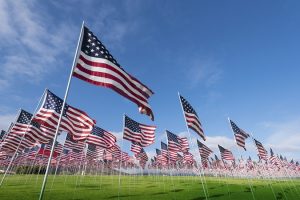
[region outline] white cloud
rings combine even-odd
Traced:
[[[187,77],[188,75],[192,87],[202,84],[208,87],[212,86],[213,85],[220,80],[220,79],[222,75],[222,71],[219,67],[220,63],[214,60],[208,59],[208,60],[196,58],[197,59],[191,59],[191,63],[189,63],[190,68],[187,72]]]
[[[69,49],[71,38],[67,37],[68,33],[75,28],[67,22],[56,22],[49,16],[38,10],[35,1],[0,1],[0,41],[2,48],[3,63],[0,71],[2,75],[1,82],[6,84],[1,85],[2,89],[13,83],[16,78],[22,77],[24,80],[32,82],[38,82],[47,74],[58,66],[58,57]]]
[[[1,115],[0,113],[0,129],[7,130],[7,129],[11,122],[13,122],[16,116],[16,114],[3,114]]]
[[[299,118],[286,122],[272,122],[264,123],[264,128],[269,130],[269,135],[266,139],[265,141],[266,145],[267,148],[271,147],[274,151],[275,154],[281,154],[294,159],[300,160],[300,127],[300,120]]]
[[[121,142],[123,137],[123,132],[121,131],[118,132],[114,131],[108,131],[111,133],[117,138],[117,143],[120,147],[121,146]]]

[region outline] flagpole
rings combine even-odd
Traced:
[[[121,174],[122,160],[123,154],[122,150],[123,146],[123,138],[122,136],[121,143],[120,151],[121,153],[121,158],[119,166],[119,170],[118,185],[118,199],[120,198],[121,182]],[[123,115],[123,134],[124,136],[125,122],[125,112]]]
[[[274,191],[272,184],[268,183],[267,183],[271,189],[272,192],[275,199],[277,199],[277,198]],[[255,147],[257,151],[257,153],[258,151],[259,153],[258,148],[254,140],[254,138],[252,134],[250,132],[251,138]],[[270,178],[271,183],[272,183],[270,174],[268,172],[268,174]]]
[[[255,200],[255,197],[252,184],[250,184],[249,178],[247,175],[246,179],[247,177],[248,184],[250,188],[252,195],[253,200]],[[232,131],[234,139],[235,139],[236,144],[238,144],[236,139],[235,134],[231,126],[230,119],[228,116],[228,120],[230,127],[231,131]],[[237,147],[239,154],[242,155],[239,148]]]
[[[190,132],[188,126],[186,118],[184,113],[184,109],[180,98],[180,93],[178,92],[179,101],[181,106],[183,115],[185,120],[186,127],[189,135],[189,139],[192,146],[193,145]],[[208,190],[208,188],[206,188],[205,189],[204,182],[203,180],[204,178],[205,180],[204,176],[204,172],[203,174],[203,179],[202,178],[201,172],[203,172],[203,166],[202,167],[200,170],[200,174],[199,172],[201,182],[203,189],[206,200],[208,199],[208,194],[207,196]],[[201,161],[201,156],[200,158],[200,163]],[[207,187],[207,185],[205,186]],[[207,189],[207,191],[205,190]],[[202,163],[201,164],[202,166]]]
[[[168,141],[167,129],[165,129],[166,131],[165,130],[167,142],[168,146],[167,144],[167,149],[169,160],[169,166],[168,164],[169,170],[169,176],[170,176],[173,188],[174,191],[175,189],[175,185],[174,184],[172,170],[170,166],[171,161],[170,158],[169,145],[169,141],[168,143],[169,139]]]
[[[56,130],[52,146],[45,174],[39,197],[39,200],[42,200],[43,198],[45,188],[48,176],[48,174],[52,157],[53,155],[55,144],[58,134],[60,125],[66,102],[68,96],[69,88],[71,83],[73,72],[75,67],[76,61],[78,58],[78,50],[80,45],[81,47],[82,37],[83,34],[82,34],[84,26],[84,22],[83,20],[80,33],[78,41],[77,46],[75,53],[71,70],[68,81],[62,106],[61,111],[56,129]]]
[[[2,178],[0,184],[0,188],[10,168],[11,167],[14,160],[17,154],[21,144],[24,139],[26,134],[28,131],[30,123],[32,122],[33,116],[32,117],[27,125],[28,125],[25,132],[22,137],[12,158],[11,159],[11,160]],[[36,107],[33,114],[35,114],[44,96],[47,89],[45,89],[41,97],[40,98]],[[21,109],[19,109],[18,113],[15,119],[13,127],[12,125],[7,132],[8,135],[10,131],[12,129],[15,124],[16,120],[17,122],[17,117],[18,117],[21,111]]]
[[[56,164],[56,166],[54,176],[52,180],[51,189],[52,190],[55,178],[57,174],[58,169],[61,159],[63,155],[63,152],[65,148],[64,146],[66,141],[67,133],[65,139],[63,146],[62,147],[62,152],[61,152]]]

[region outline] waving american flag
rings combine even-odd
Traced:
[[[60,126],[60,131],[66,131],[73,135],[74,140],[82,140],[88,137],[91,132],[94,125],[95,125],[95,121],[92,119],[84,112],[67,104],[66,103],[63,111],[62,118]],[[61,111],[62,111],[63,100],[47,89],[45,96],[43,104],[35,116],[33,120],[47,127],[52,129],[56,129]]]
[[[130,141],[135,142],[139,144],[143,147],[149,146],[150,145],[154,143],[155,139],[155,133],[156,127],[139,123],[133,120],[127,116],[125,114],[124,129],[123,134],[123,138]]]
[[[245,141],[249,136],[249,134],[244,131],[237,126],[232,120],[229,120],[230,122],[231,127],[234,133],[235,139],[238,146],[242,147],[246,151],[245,145]]]
[[[73,73],[73,76],[90,83],[99,86],[110,88],[126,98],[137,104],[140,112],[144,114],[149,115],[152,120],[154,120],[153,114],[149,104],[148,103],[148,99],[153,93],[150,89],[138,80],[126,72],[115,59],[106,48],[102,42],[86,27],[84,27],[82,39],[81,47],[79,55],[76,66]]]
[[[179,95],[182,106],[184,113],[185,119],[187,123],[187,126],[196,132],[204,141],[206,140],[205,138],[203,129],[198,116],[195,110],[194,109],[186,99],[180,95]]]
[[[111,133],[99,127],[95,126],[94,126],[92,131],[89,135],[87,139],[87,143],[96,145],[97,146],[104,148],[110,148],[114,146],[117,140],[115,136]]]
[[[233,160],[231,161],[235,160],[235,159],[231,151],[227,149],[226,149],[223,147],[219,145],[218,146],[220,151],[221,157],[223,160]]]

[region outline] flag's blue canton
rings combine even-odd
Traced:
[[[247,134],[238,127],[234,122],[230,120],[230,123],[232,128],[234,132],[234,133],[244,135],[242,136],[249,137],[249,135]]]
[[[273,151],[270,147],[270,154],[272,158],[274,155]]]
[[[59,146],[60,143],[57,141],[55,143],[55,147]]]
[[[226,150],[226,149],[221,146],[218,145],[220,152],[224,153]]]
[[[203,144],[199,141],[197,140],[198,147],[201,148],[203,147]]]
[[[176,135],[168,131],[165,132],[167,132],[167,136],[169,141],[172,141],[178,144],[180,144]]]
[[[69,150],[67,149],[63,149],[63,154],[68,154],[69,152]]]
[[[215,160],[219,161],[218,160],[220,159],[216,156],[218,155],[213,155],[215,156]]]
[[[139,126],[139,123],[133,120],[126,116],[125,117],[125,127],[126,127],[133,131],[134,132],[142,133],[142,132]]]
[[[161,150],[157,149],[156,148],[156,153],[157,155],[161,155]]]
[[[51,110],[56,110],[54,111],[60,114],[62,109],[63,101],[63,100],[48,90],[47,92],[46,99],[45,104],[44,102],[43,108]],[[66,112],[68,108],[69,107],[67,103],[66,102],[63,114],[64,117],[68,117],[67,116]]]
[[[73,139],[71,135],[69,134],[67,134],[66,140],[71,142],[74,143],[78,143],[78,141]]]
[[[95,126],[94,125],[92,132],[92,134],[97,136],[102,137],[104,136],[104,132],[105,132],[102,128]]]
[[[84,27],[84,32],[82,42],[81,51],[88,55],[88,56],[100,58],[108,60],[116,65],[122,69],[120,65],[119,64],[110,53],[98,38],[86,27]]]
[[[96,151],[96,145],[90,144],[89,143],[88,148],[90,151]]]
[[[33,115],[30,113],[24,110],[21,110],[21,111],[17,120],[17,123],[25,124],[29,124],[38,128],[40,127],[40,124],[36,122],[32,121],[31,120],[31,119]]]
[[[37,151],[39,148],[39,146],[33,146],[35,147],[31,148],[31,151]]]
[[[75,149],[71,150],[75,153],[80,153],[81,151],[82,150]]]
[[[146,153],[145,152],[143,148],[142,148],[140,152],[142,154]]]
[[[194,114],[198,117],[197,113],[196,112],[186,99],[181,96],[180,97],[182,104],[183,108],[185,112]]]
[[[25,148],[24,151],[24,153],[27,153],[31,150],[29,148]]]
[[[255,142],[258,147],[260,147],[265,150],[262,144],[262,143],[255,139],[254,140]]]
[[[30,121],[33,115],[30,113],[26,111],[22,110],[21,111],[17,120],[17,123],[25,124],[29,124]]]
[[[161,149],[166,150],[167,152],[168,148],[167,144],[166,144],[162,142],[161,143]]]
[[[2,130],[0,136],[0,140],[3,138],[6,133],[6,131]]]

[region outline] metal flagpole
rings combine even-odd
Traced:
[[[255,200],[255,195],[254,194],[253,187],[250,183],[249,179],[248,178],[250,177],[247,176],[246,178],[251,191],[253,200]],[[233,136],[235,140],[235,141],[237,145],[237,141],[234,133],[232,128],[230,124],[232,123],[230,123],[230,119],[228,116],[228,120],[230,127],[230,128],[233,134]],[[237,147],[239,154],[241,155],[240,149]]]
[[[2,178],[0,184],[0,188],[2,184],[7,174],[7,173],[9,170],[11,166],[13,161],[16,156],[20,143],[21,143],[24,136],[24,134],[19,144],[18,145],[18,146],[10,161],[9,165],[8,165],[4,174]],[[14,123],[15,124],[16,121],[18,116],[19,116],[21,109],[19,109],[15,118]],[[11,126],[9,127],[6,134],[9,134],[10,131],[14,125]],[[2,146],[1,147],[2,149]]]
[[[185,121],[186,127],[189,135],[189,139],[192,146],[193,145],[190,132],[188,126],[186,118],[184,113],[184,109],[180,98],[180,93],[178,92],[179,101],[181,106]],[[208,194],[207,196],[208,190],[206,192],[206,188],[205,188],[201,173],[202,173],[202,168],[199,170],[201,170],[200,173],[199,173],[202,186],[206,200],[208,199]],[[203,177],[204,179],[204,175],[203,173]]]
[[[55,144],[58,134],[60,125],[62,118],[63,113],[68,95],[69,89],[71,83],[73,72],[75,67],[76,61],[78,58],[78,50],[79,46],[81,46],[83,27],[84,29],[84,22],[83,20],[79,37],[75,54],[73,61],[73,62],[66,89],[64,98],[61,111],[56,129],[56,130],[52,146],[45,174],[39,197],[39,200],[42,200],[43,198],[45,188],[48,176],[48,174],[52,157],[53,155]]]
[[[18,153],[18,151],[22,142],[25,137],[26,133],[28,132],[29,126],[31,122],[33,117],[29,120],[31,121],[26,125],[28,125],[25,132],[22,137],[12,158],[11,159],[11,160],[2,178],[0,184],[0,188],[7,174],[11,167],[13,162],[16,157],[16,156]],[[35,109],[33,114],[35,114],[44,96],[47,89],[45,89],[43,93],[43,94],[39,100],[38,104]],[[19,115],[21,111],[21,109],[19,109],[18,115],[16,116],[15,123],[17,119],[17,118]],[[10,127],[7,133],[8,135],[11,129],[12,129],[14,125]]]
[[[171,161],[170,158],[169,147],[169,143],[168,143],[169,139],[168,141],[167,131],[165,131],[166,135],[166,137],[168,145],[167,148],[169,160],[168,166],[169,170],[169,176],[170,176],[173,188],[174,192],[175,191],[175,187],[173,179],[172,169],[170,165]],[[166,128],[165,130],[167,130]]]
[[[62,147],[62,152],[61,152],[56,164],[56,166],[54,176],[52,180],[51,187],[51,192],[53,187],[53,186],[55,179],[55,178],[57,174],[58,169],[61,159],[63,155],[63,152],[65,148],[64,146],[66,141],[67,133],[65,139],[63,146]]]
[[[121,154],[121,158],[119,166],[119,175],[118,180],[119,178],[118,182],[119,186],[118,184],[118,200],[120,197],[121,181],[121,174],[122,160],[123,154],[122,150],[123,146],[123,136],[122,138],[120,150]],[[125,114],[123,114],[123,133],[124,135],[125,123]]]
[[[267,183],[271,189],[274,197],[276,200],[277,198],[274,191],[272,184],[271,178],[270,174],[268,174],[271,182],[271,184],[269,183]],[[251,137],[252,140],[255,147],[257,151],[258,152],[259,152],[257,147],[255,143],[253,135],[250,133]]]

